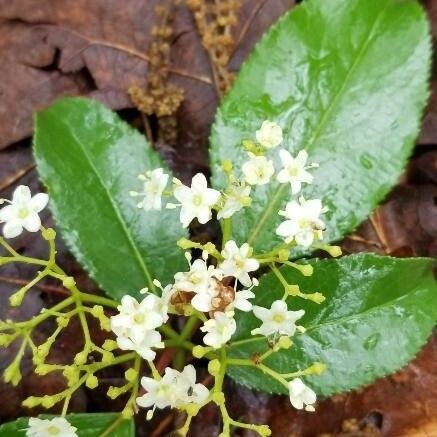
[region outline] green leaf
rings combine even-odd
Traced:
[[[423,9],[413,0],[307,0],[284,16],[266,33],[242,68],[232,89],[219,108],[212,131],[212,146],[213,186],[225,187],[226,181],[220,166],[223,159],[232,161],[239,176],[242,163],[248,158],[241,145],[243,139],[254,139],[255,132],[266,119],[277,121],[284,130],[284,147],[294,154],[301,149],[307,149],[311,161],[321,164],[317,170],[311,170],[315,178],[313,184],[304,188],[302,194],[307,198],[320,198],[331,209],[327,215],[327,240],[336,240],[352,230],[373,210],[397,180],[410,153],[419,128],[421,115],[428,95],[427,79],[430,65],[430,43],[429,28]],[[274,182],[266,186],[257,187],[253,192],[253,207],[244,209],[233,217],[233,238],[240,242],[249,241],[257,250],[270,249],[280,242],[274,231],[281,220],[277,213],[291,197],[289,185]],[[281,167],[276,156],[276,168]]]
[[[114,426],[108,435],[112,437],[135,437],[135,425],[133,420],[123,420],[118,423],[120,415],[113,413],[93,413],[87,414],[72,414],[65,417],[77,430],[78,437],[100,437],[102,433],[106,431],[112,426]],[[0,437],[20,437],[25,436],[29,418],[23,417],[13,422],[6,423],[0,426]],[[46,419],[54,416],[44,415],[39,417]]]
[[[95,101],[81,98],[70,98],[59,101],[36,116],[35,153],[39,173],[51,196],[51,208],[65,240],[76,257],[92,276],[112,297],[119,298],[127,293],[135,295],[144,285],[153,288],[152,280],[156,278],[165,283],[172,280],[173,274],[184,267],[184,256],[175,244],[178,239],[186,236],[186,231],[182,229],[176,210],[167,210],[146,212],[136,207],[137,200],[128,195],[131,190],[141,191],[141,182],[136,177],[147,170],[165,166],[141,134],[127,125],[114,113]]]
[[[317,360],[327,364],[327,371],[322,375],[307,378],[311,386],[319,393],[325,395],[350,390],[371,382],[400,368],[412,359],[428,338],[437,319],[437,285],[432,273],[433,260],[422,258],[399,259],[368,254],[356,254],[336,260],[311,260],[315,273],[310,277],[304,277],[290,266],[280,269],[290,284],[299,284],[302,292],[322,292],[327,300],[320,305],[296,297],[288,299],[289,309],[305,309],[305,316],[298,321],[307,329],[306,334],[297,334],[293,337],[294,345],[287,351],[283,350],[270,356],[265,363],[279,372],[286,373],[305,368]],[[250,331],[262,324],[252,313],[239,314],[237,331],[232,340],[230,356],[249,358],[255,353],[267,351],[267,342],[261,337],[251,336]],[[284,394],[284,387],[255,368],[231,366],[228,372],[237,382],[258,390]],[[256,292],[255,304],[269,308],[273,301],[282,297],[283,287],[274,274],[270,273],[262,277]]]

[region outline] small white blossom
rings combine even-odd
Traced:
[[[238,309],[241,311],[248,312],[252,310],[252,303],[248,300],[255,297],[255,294],[250,290],[252,289],[246,289],[238,291],[235,294],[235,299],[227,309],[227,310]]]
[[[11,201],[4,199],[0,199],[0,204],[6,202],[9,204],[0,209],[0,223],[5,223],[3,229],[3,234],[5,238],[12,238],[16,237],[22,233],[23,228],[30,232],[37,232],[41,226],[41,221],[38,214],[45,208],[48,202],[48,195],[44,193],[39,193],[32,197],[29,187],[20,184],[14,191]]]
[[[168,312],[171,298],[175,292],[174,286],[173,284],[167,285],[164,289],[159,281],[155,279],[153,282],[155,286],[161,290],[161,296],[152,295],[154,300],[153,305],[153,312],[160,314],[162,318],[162,323],[165,323],[169,318]],[[142,294],[148,293],[148,288],[139,291]]]
[[[305,169],[315,167],[315,163],[309,166],[306,166],[306,162],[308,158],[308,154],[305,150],[301,150],[295,158],[285,149],[282,149],[278,152],[284,168],[278,173],[277,180],[281,183],[290,183],[292,194],[296,194],[300,192],[302,184],[303,183],[311,184],[313,180],[313,176]]]
[[[208,255],[205,251],[203,259],[197,259],[191,264],[191,256],[188,252],[186,255],[191,269],[187,272],[177,272],[174,277],[175,278],[174,291],[192,292],[196,294],[191,301],[192,306],[199,311],[204,312],[208,312],[213,309],[212,302],[213,298],[218,294],[218,281],[223,278],[223,274],[221,270],[211,265],[209,267],[206,260]]]
[[[161,340],[161,334],[155,330],[148,330],[143,332],[141,336],[132,336],[132,331],[117,328],[112,330],[117,336],[117,344],[121,350],[131,350],[136,352],[144,359],[148,361],[154,360],[156,356],[154,349],[159,349],[164,347],[164,344]]]
[[[63,437],[77,437],[78,435],[76,432],[77,428],[73,427],[65,418],[61,417],[55,417],[52,419],[48,419],[30,418],[28,424],[29,426],[26,431],[26,437],[52,437],[56,436]]]
[[[270,182],[270,180],[273,175],[275,171],[272,161],[267,159],[265,156],[257,156],[249,152],[250,159],[242,165],[242,171],[245,177],[246,182],[251,185],[264,185]]]
[[[306,411],[312,412],[316,411],[313,405],[316,401],[316,393],[310,388],[304,384],[300,378],[295,378],[288,383],[290,401],[293,407],[297,409],[301,409],[305,408]]]
[[[196,259],[190,266],[190,272],[179,272],[174,275],[175,281],[174,289],[196,293],[201,293],[207,290],[210,285],[211,278],[215,277],[221,279],[221,272],[212,265],[208,266],[206,260],[200,259]]]
[[[168,315],[163,313],[163,304],[162,299],[154,295],[150,294],[140,303],[134,298],[127,295],[122,298],[121,305],[118,307],[119,313],[111,318],[111,329],[116,334],[119,347],[123,350],[134,350],[146,360],[154,360],[156,353],[151,349],[158,348],[162,348],[163,344],[160,333],[154,329],[160,326],[168,319]]]
[[[218,295],[219,291],[217,286],[218,281],[212,277],[207,288],[202,291],[198,293],[191,299],[191,303],[192,307],[201,312],[208,312],[213,310],[213,302],[214,298]]]
[[[140,180],[144,181],[143,192],[140,193],[134,192],[129,193],[134,197],[139,196],[144,196],[143,200],[136,206],[143,209],[146,211],[153,210],[162,210],[162,195],[168,182],[169,175],[165,173],[162,168],[157,168],[139,176]]]
[[[270,121],[266,120],[262,124],[260,129],[256,131],[256,138],[259,143],[264,147],[268,149],[273,148],[279,145],[283,140],[283,135],[281,127],[275,122]]]
[[[299,202],[294,201],[288,202],[284,211],[278,213],[287,219],[279,225],[276,231],[277,235],[283,237],[286,243],[290,243],[294,239],[296,243],[305,247],[309,247],[313,242],[315,238],[322,239],[325,226],[324,222],[319,218],[321,214],[328,210],[323,207],[320,199],[305,200],[303,197],[299,197]]]
[[[199,173],[193,177],[190,188],[177,181],[174,191],[175,198],[181,202],[180,220],[184,228],[187,227],[194,218],[198,219],[199,223],[204,224],[208,222],[212,216],[211,208],[219,201],[220,196],[220,192],[216,190],[207,187],[207,181],[204,175]]]
[[[229,218],[244,207],[249,205],[251,201],[250,197],[251,187],[243,183],[235,183],[230,186],[223,195],[223,204],[218,212],[217,217],[219,220]]]
[[[153,410],[156,408],[162,409],[167,407],[178,408],[191,403],[200,405],[207,399],[209,392],[205,386],[196,382],[196,373],[195,368],[191,365],[186,365],[182,372],[166,367],[163,377],[157,380],[149,377],[142,377],[141,383],[146,392],[143,396],[137,398],[136,401],[139,406],[145,408],[149,408],[153,406]]]
[[[242,285],[249,287],[252,282],[248,273],[255,271],[259,268],[259,262],[255,259],[250,257],[252,250],[249,244],[245,243],[239,248],[235,241],[231,240],[227,241],[222,251],[222,255],[225,260],[220,263],[219,267],[225,276],[232,276],[239,280]]]
[[[229,341],[236,330],[236,323],[233,317],[232,313],[215,312],[214,318],[207,320],[204,324],[200,329],[203,332],[207,332],[203,339],[204,343],[207,345],[217,349],[219,348]]]
[[[176,403],[174,382],[172,378],[166,377],[167,373],[167,368],[165,374],[161,379],[155,380],[154,378],[146,377],[141,377],[141,384],[146,392],[143,396],[137,398],[136,401],[139,406],[144,408],[148,408],[152,407],[162,409],[169,407],[174,408]]]
[[[253,306],[253,312],[256,317],[262,321],[262,326],[251,331],[252,335],[260,334],[266,336],[266,337],[280,335],[293,336],[296,330],[295,322],[305,314],[305,310],[293,311],[289,311],[286,303],[282,300],[277,300],[272,303],[270,310],[259,306]]]
[[[209,394],[209,390],[201,383],[196,383],[196,371],[193,365],[186,365],[181,373],[173,369],[167,369],[166,373],[173,381],[176,394],[176,399],[175,406],[178,407],[191,403],[199,405],[203,403],[207,398]]]

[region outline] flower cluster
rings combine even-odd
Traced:
[[[60,393],[39,398],[31,397],[24,402],[29,407],[40,405],[49,408],[64,399],[63,415],[67,413],[69,400],[74,392],[84,383],[90,390],[98,386],[98,378],[94,373],[112,365],[133,361],[133,366],[125,372],[126,384],[120,387],[110,387],[107,394],[112,400],[123,393],[132,392],[121,416],[130,418],[139,407],[149,409],[146,417],[150,420],[156,408],[175,408],[185,411],[187,420],[179,432],[186,436],[192,418],[206,403],[215,402],[223,417],[223,436],[230,436],[230,426],[238,426],[256,431],[261,437],[270,435],[270,429],[263,425],[250,425],[231,419],[226,409],[223,391],[223,380],[228,366],[253,366],[278,382],[288,391],[291,404],[298,409],[313,412],[317,394],[303,382],[302,377],[321,374],[326,366],[317,362],[306,368],[290,373],[280,373],[267,365],[270,355],[293,346],[293,337],[305,332],[305,310],[296,308],[295,296],[320,304],[326,298],[320,293],[303,293],[297,284],[290,284],[277,265],[288,265],[307,277],[312,274],[312,265],[290,262],[290,251],[294,245],[322,248],[337,257],[341,253],[338,247],[319,244],[326,226],[320,216],[327,211],[320,199],[290,198],[278,213],[283,219],[274,232],[285,241],[267,253],[256,253],[248,242],[238,242],[232,239],[232,216],[252,204],[255,191],[270,183],[289,189],[291,196],[299,194],[303,185],[313,183],[313,175],[309,172],[316,164],[308,164],[308,153],[302,149],[294,156],[280,145],[284,142],[283,130],[276,122],[266,120],[262,123],[253,140],[245,140],[242,145],[247,159],[241,164],[241,174],[237,177],[230,162],[223,162],[222,167],[227,179],[227,186],[221,191],[209,187],[205,175],[197,173],[189,186],[170,176],[160,167],[138,176],[143,185],[141,191],[131,191],[130,195],[138,199],[137,206],[145,211],[160,211],[164,206],[169,209],[179,209],[179,220],[186,229],[194,219],[204,225],[216,215],[222,223],[222,242],[219,248],[211,242],[203,244],[183,238],[177,245],[184,250],[188,266],[185,271],[176,272],[171,283],[163,287],[157,279],[153,280],[154,290],[140,289],[141,299],[126,294],[119,302],[81,292],[55,262],[54,231],[42,228],[39,214],[47,204],[49,198],[45,193],[32,196],[28,187],[19,186],[0,212],[0,223],[4,223],[3,236],[13,238],[25,229],[31,232],[41,229],[43,237],[50,243],[50,259],[44,262],[19,255],[0,236],[0,242],[12,256],[5,262],[23,261],[45,267],[31,285],[46,275],[58,279],[71,294],[68,299],[30,321],[21,323],[18,329],[0,322],[0,345],[8,345],[24,332],[25,340],[18,356],[4,373],[7,380],[17,384],[21,377],[19,367],[26,345],[32,349],[37,374],[61,370],[67,381],[68,388]],[[74,316],[78,316],[84,332],[84,350],[75,356],[74,363],[70,365],[47,364],[45,360],[56,337]],[[264,348],[249,358],[233,358],[229,344],[236,332],[241,312],[248,313],[254,323],[251,335],[260,337]],[[76,436],[76,429],[64,418],[30,419],[26,435],[30,437],[46,437],[52,435]],[[263,268],[270,268],[284,289],[283,298],[269,299],[266,306],[257,305],[258,277]],[[214,378],[214,385],[210,390],[207,383],[198,383],[195,368],[183,359],[187,350],[193,357],[209,359],[208,371]],[[50,317],[56,317],[57,329],[45,343],[35,346],[30,336],[31,329]],[[99,347],[92,342],[86,320],[85,313],[99,320],[102,330],[112,331],[116,339],[108,339]],[[165,347],[180,350],[174,358],[172,367],[162,365],[157,353]],[[171,315],[188,317],[180,333],[173,329]],[[25,286],[10,298],[13,305],[19,305],[30,286]],[[88,362],[89,354],[95,352],[101,354],[101,361]],[[192,336],[197,328],[202,334],[197,345],[192,343]],[[105,313],[103,306],[118,310],[109,318]],[[151,371],[141,379],[143,362]],[[162,200],[169,196],[174,199],[170,203]],[[113,353],[117,349],[125,352]]]
[[[156,355],[154,348],[163,348],[164,344],[161,340],[161,335],[156,329],[168,320],[167,308],[168,304],[168,294],[165,290],[160,298],[150,293],[139,303],[135,298],[128,295],[122,297],[121,304],[118,308],[119,313],[115,316],[111,317],[111,328],[117,337],[117,344],[121,350],[133,350],[146,360],[153,360]]]
[[[242,177],[237,179],[232,171],[232,164],[225,162],[224,169],[228,178],[228,185],[222,192],[208,187],[207,181],[204,175],[199,173],[194,176],[190,186],[186,186],[179,180],[174,177],[172,194],[179,203],[167,202],[167,208],[180,208],[180,221],[185,228],[196,218],[202,225],[211,220],[213,210],[216,210],[218,219],[228,219],[242,209],[251,205],[251,192],[254,187],[269,184],[276,172],[274,161],[266,155],[283,142],[283,131],[277,123],[265,120],[256,132],[256,142],[249,140],[243,141],[248,158],[242,165]],[[327,210],[318,199],[306,200],[301,196],[298,201],[292,200],[287,203],[284,210],[278,213],[286,219],[278,227],[276,232],[288,244],[294,241],[299,245],[309,247],[316,240],[322,240],[325,226],[320,217]],[[277,172],[276,181],[282,184],[289,184],[293,196],[300,192],[303,184],[312,184],[313,177],[308,170],[319,166],[314,163],[307,165],[308,153],[303,149],[294,157],[285,148],[279,148],[278,159],[283,167]],[[148,210],[161,210],[162,198],[169,179],[161,167],[138,177],[144,182],[143,192],[130,192],[133,197],[141,196],[142,200],[138,203],[138,207]]]
[[[164,374],[161,378],[156,379],[148,377],[143,377],[140,382],[147,393],[137,398],[137,403],[140,407],[147,408],[154,407],[149,411],[148,418],[152,417],[155,408],[163,409],[167,407],[176,408],[181,408],[190,404],[195,404],[200,405],[205,402],[209,395],[209,390],[202,384],[196,382],[196,372],[194,366],[186,365],[181,373],[180,371],[167,367]]]

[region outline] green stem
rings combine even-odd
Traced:
[[[107,307],[117,309],[118,305],[120,304],[116,301],[102,296],[90,294],[82,292],[78,292],[80,293],[80,297],[83,302],[85,302],[97,304]]]
[[[225,246],[226,242],[230,240],[232,231],[232,220],[229,218],[225,218],[227,219],[223,219],[222,224],[222,248]]]

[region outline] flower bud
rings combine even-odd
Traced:
[[[89,375],[85,382],[86,386],[90,389],[95,389],[98,385],[98,380],[96,376],[94,375]]]
[[[4,374],[4,379],[6,383],[10,383],[14,386],[17,386],[21,379],[20,363],[19,362],[15,360],[5,369]]]
[[[257,430],[258,434],[262,437],[269,437],[272,433],[268,425],[260,425],[262,426],[258,426]]]
[[[67,317],[60,316],[56,318],[56,321],[59,327],[64,328],[68,326],[69,322],[69,318]]]
[[[98,318],[103,314],[104,314],[104,310],[102,306],[100,305],[94,305],[91,309],[91,311],[90,311],[93,316],[93,317]]]
[[[308,374],[316,375],[320,375],[324,373],[326,371],[327,367],[325,363],[319,362],[314,362],[312,366],[311,366],[307,369],[310,373]]]
[[[123,392],[122,388],[111,386],[108,388],[107,395],[111,400],[113,400],[120,396]]]
[[[69,289],[73,288],[76,284],[76,283],[73,277],[69,276],[68,276],[63,279],[63,286],[68,289]]]
[[[46,395],[44,396],[43,396],[41,404],[44,408],[48,409],[54,406],[55,404],[55,396],[52,396]]]
[[[47,241],[51,241],[55,240],[56,236],[56,232],[55,230],[51,228],[47,228],[42,231],[42,237]]]
[[[125,379],[129,382],[134,382],[138,375],[138,372],[133,368],[131,368],[127,370],[126,371],[124,375],[125,375]]]
[[[110,352],[114,350],[118,347],[117,342],[111,339],[108,339],[103,343],[102,348],[107,351],[111,351]]]
[[[208,371],[212,376],[216,376],[219,372],[221,367],[220,361],[216,359],[212,359],[208,364]]]
[[[291,296],[298,296],[300,293],[300,289],[298,285],[289,284],[286,289],[287,294]]]
[[[199,359],[202,358],[209,352],[210,348],[204,347],[200,345],[196,345],[192,350],[192,354],[194,357]]]
[[[27,398],[22,402],[22,404],[23,406],[29,408],[33,408],[41,404],[41,398],[32,396],[31,396]]]
[[[87,356],[88,354],[84,351],[77,353],[74,359],[74,363],[77,365],[81,365],[85,364],[87,360]]]
[[[22,288],[16,292],[9,297],[9,301],[11,306],[16,307],[21,305],[24,297],[27,291],[25,288]]]
[[[324,295],[318,292],[315,293],[302,295],[304,298],[312,301],[318,304],[319,304],[323,303],[326,299]]]
[[[283,350],[289,349],[292,345],[293,343],[291,339],[287,336],[281,336],[278,341],[277,344],[280,349],[285,349]]]
[[[298,266],[296,268],[305,276],[311,276],[313,273],[313,268],[311,265],[307,264],[297,264],[294,266]]]
[[[330,255],[335,258],[336,257],[338,257],[342,255],[342,250],[340,246],[322,245],[318,245],[320,246],[315,246],[318,247],[320,249],[325,251]]]
[[[10,344],[16,337],[16,335],[14,334],[6,334],[2,333],[1,335],[0,333],[0,346],[6,347],[10,345]]]
[[[102,353],[102,363],[107,364],[111,363],[112,362],[114,358],[114,354],[111,352],[105,351],[103,352]]]
[[[189,240],[185,238],[184,238],[177,240],[177,244],[181,249],[186,250],[192,248],[192,242]]]

